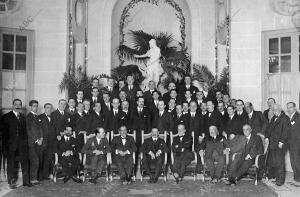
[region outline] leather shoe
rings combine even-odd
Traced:
[[[158,182],[158,178],[154,178],[153,183],[157,183]]]
[[[23,186],[26,187],[33,187],[34,185],[30,183],[24,183]]]
[[[75,177],[72,177],[72,180],[77,183],[82,183],[82,180]]]
[[[17,185],[15,184],[9,184],[9,188],[12,189],[16,189],[17,187]]]
[[[63,182],[65,183],[69,181],[70,177],[66,176],[65,178],[64,176]]]
[[[89,182],[94,184],[98,184],[97,183],[96,179],[90,179]]]
[[[153,181],[152,176],[148,181],[148,183],[153,183]]]

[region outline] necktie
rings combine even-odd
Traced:
[[[69,137],[67,137],[66,142],[69,142]]]
[[[20,117],[20,113],[17,113],[17,118],[19,121]]]
[[[195,116],[194,111],[192,114],[192,118],[196,117]]]
[[[251,113],[250,115],[249,113],[249,119],[253,118],[252,117]]]

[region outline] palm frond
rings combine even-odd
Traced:
[[[227,82],[230,80],[228,79],[229,69],[226,67],[224,67],[221,72],[220,74],[219,81],[216,83],[214,88],[217,90],[219,90],[225,93],[228,93],[228,87]]]
[[[139,54],[143,54],[147,52],[149,49],[149,41],[154,38],[153,36],[141,30],[137,31],[134,31],[132,30],[128,33],[130,37],[130,41],[132,45],[135,50],[139,51]]]
[[[133,49],[125,45],[122,45],[118,47],[116,53],[119,55],[124,59],[134,62],[138,64],[141,64],[146,62],[146,59],[144,58],[135,58],[134,55],[137,54],[141,54],[140,51]]]
[[[208,84],[209,88],[212,88],[215,83],[215,78],[214,76],[208,68],[207,66],[203,65],[193,64],[192,66],[194,71],[192,77],[192,78],[201,82],[204,83],[204,82]]]
[[[111,77],[115,80],[117,81],[122,80],[126,80],[126,78],[128,75],[132,75],[134,78],[136,83],[139,84],[145,79],[142,74],[137,65],[129,65],[125,66],[120,66],[115,68],[111,70]]]

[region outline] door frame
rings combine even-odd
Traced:
[[[34,37],[35,39],[35,31],[26,29],[22,30],[22,31],[18,28],[14,28],[0,27],[0,31],[1,35],[4,33],[21,35],[22,36],[26,36],[27,38],[27,48],[26,65],[25,78],[26,82],[25,89],[25,101],[22,101],[22,106],[25,111],[28,105],[28,101],[33,97],[34,93],[34,75],[35,65],[34,56],[35,52],[34,50],[35,42]],[[7,110],[7,108],[3,108],[2,105],[2,44],[1,44],[2,38],[0,38],[0,47],[1,45],[0,51],[0,63],[1,61],[0,69],[0,89],[1,87],[0,96],[0,109],[5,110]]]
[[[261,90],[262,96],[262,104],[261,102],[262,109],[266,109],[267,108],[267,104],[266,102],[268,98],[267,83],[269,79],[272,75],[276,75],[285,74],[287,73],[269,73],[269,67],[267,67],[269,61],[266,54],[268,51],[267,52],[269,42],[268,38],[273,36],[284,37],[284,34],[296,34],[300,32],[300,28],[291,28],[289,29],[282,29],[274,30],[262,31],[261,42],[262,47],[261,54],[261,63],[262,61],[261,70],[261,76],[262,86]],[[299,65],[299,62],[293,62],[293,59],[294,53],[298,53],[298,51],[296,52],[293,51],[293,45],[299,45],[299,42],[295,42],[294,44],[291,38],[291,74],[294,75],[300,75],[300,68],[297,69],[298,73],[294,71],[293,64]],[[278,102],[279,103],[283,106],[286,103],[281,103],[281,97]],[[300,96],[298,93],[298,101],[300,100],[299,96]],[[299,46],[295,48],[299,49]],[[298,57],[298,61],[300,61],[299,59]]]

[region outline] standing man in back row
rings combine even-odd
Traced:
[[[15,172],[15,163],[18,156],[20,159],[22,171],[23,186],[31,187],[32,185],[29,179],[29,174],[28,163],[29,165],[28,156],[28,139],[26,129],[26,121],[25,114],[21,113],[22,107],[22,101],[19,99],[13,99],[13,109],[9,112],[2,116],[0,127],[1,127],[1,134],[3,138],[3,146],[8,155],[7,162],[7,173],[9,188],[12,189],[16,189],[17,187],[16,183],[17,179]]]

